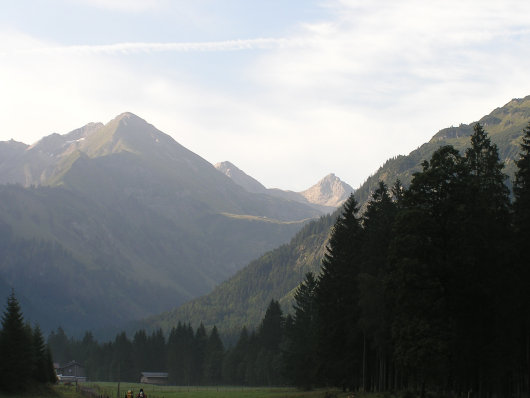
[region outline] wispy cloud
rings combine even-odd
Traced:
[[[221,41],[197,42],[176,42],[164,43],[142,42],[119,43],[104,45],[84,45],[62,46],[54,46],[50,47],[46,46],[20,49],[15,51],[19,53],[32,54],[77,54],[84,55],[97,54],[112,55],[116,54],[121,55],[145,53],[166,52],[213,52],[255,50],[278,49],[294,48],[308,45],[307,41],[300,39],[272,38],[256,38],[252,39],[241,39]],[[8,56],[9,52],[4,51],[3,54]]]
[[[167,0],[69,0],[76,3],[83,4],[89,6],[103,9],[134,13],[142,12],[159,9],[164,6]]]

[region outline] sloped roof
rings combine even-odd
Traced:
[[[168,373],[166,372],[141,372],[142,377],[159,378],[166,378],[168,377]]]

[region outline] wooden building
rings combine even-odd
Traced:
[[[141,372],[141,376],[140,383],[150,384],[163,385],[167,385],[168,383],[168,373],[162,372]]]
[[[56,368],[57,376],[59,382],[69,382],[86,381],[86,376],[84,367],[78,362],[74,360],[61,367]]]

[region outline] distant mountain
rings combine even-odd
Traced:
[[[233,164],[227,161],[218,163],[213,166],[222,173],[229,177],[237,184],[244,188],[246,191],[256,193],[267,193],[267,188],[260,183],[260,182],[248,175]]]
[[[277,189],[277,188],[268,189],[255,179],[244,172],[228,161],[216,163],[215,167],[221,172],[232,179],[236,183],[249,192],[269,194],[268,195],[309,205],[325,213],[333,212],[336,208],[340,206],[354,190],[351,186],[341,180],[333,174],[329,174],[313,186],[302,192],[297,192]]]
[[[158,326],[169,328],[175,325],[177,321],[192,322],[195,326],[202,322],[207,326],[216,325],[224,334],[237,333],[243,325],[255,327],[262,318],[271,299],[280,300],[285,310],[289,310],[294,290],[303,279],[306,272],[311,271],[318,273],[331,227],[338,213],[312,222],[304,227],[289,243],[271,251],[251,262],[234,276],[214,289],[212,293],[194,300],[163,314],[147,319],[143,325]],[[475,123],[442,129],[428,142],[406,156],[398,156],[389,160],[354,193],[360,204],[363,207],[381,179],[390,187],[399,178],[406,187],[411,182],[413,172],[420,170],[422,160],[429,159],[435,150],[444,145],[452,145],[463,152],[469,145],[469,139]],[[492,141],[498,146],[500,157],[506,163],[505,172],[513,178],[515,167],[514,162],[519,154],[522,131],[530,120],[530,96],[523,99],[516,99],[478,120],[484,127]],[[332,182],[321,184],[334,186]]]
[[[98,329],[163,311],[206,293],[259,255],[289,240],[309,220],[322,213],[309,205],[247,191],[216,170],[212,165],[142,119],[130,113],[124,113],[106,124],[92,123],[64,135],[52,134],[30,146],[12,141],[0,143],[0,203],[0,231],[2,235],[0,255],[0,284],[14,287],[22,302],[30,308],[25,315],[45,329],[60,326],[73,330]]]
[[[306,190],[299,193],[309,202],[336,208],[343,204],[354,190],[353,188],[341,180],[333,174],[329,174],[313,186]]]

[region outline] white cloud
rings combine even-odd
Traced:
[[[118,43],[105,45],[84,45],[62,46],[49,47],[45,46],[38,46],[31,48],[25,48],[18,50],[11,50],[15,52],[41,54],[47,55],[58,54],[85,55],[93,54],[114,55],[146,54],[158,52],[192,52],[225,51],[256,50],[293,47],[302,45],[299,41],[279,38],[258,38],[254,39],[243,39],[222,41],[204,42],[171,42],[167,43],[139,42]]]
[[[83,4],[89,6],[103,9],[120,11],[137,13],[161,9],[167,5],[167,0],[68,0],[73,3]]]
[[[482,2],[421,2],[417,1],[385,2],[343,1],[334,3],[336,19],[322,23],[302,26],[297,34],[308,46],[262,54],[254,72],[255,79],[260,82],[265,105],[278,108],[280,113],[306,133],[321,138],[315,139],[314,154],[327,158],[329,168],[342,168],[336,173],[356,186],[390,156],[407,153],[427,140],[439,129],[464,122],[471,122],[513,98],[530,94],[530,54],[526,50],[530,42],[526,19],[530,4]],[[337,147],[320,146],[324,140],[335,140]],[[321,112],[328,108],[333,112]]]
[[[133,111],[211,162],[230,160],[266,185],[298,190],[303,190],[330,171],[356,187],[389,157],[409,152],[427,140],[439,129],[455,124],[471,122],[513,98],[530,94],[530,34],[526,20],[530,6],[526,2],[408,1],[359,1],[341,0],[327,3],[332,17],[313,24],[302,24],[293,28],[291,35],[280,38],[253,38],[210,42],[120,43],[96,46],[61,46],[12,32],[0,34],[0,140],[14,137],[29,143],[53,131],[64,133],[90,121],[107,121],[123,111]],[[218,65],[207,67],[202,63],[213,61],[203,53],[215,53],[215,61],[221,61],[219,77],[223,84],[212,84],[210,74]],[[198,65],[197,70],[180,62],[184,56]],[[247,55],[246,62],[239,62],[234,53]]]

